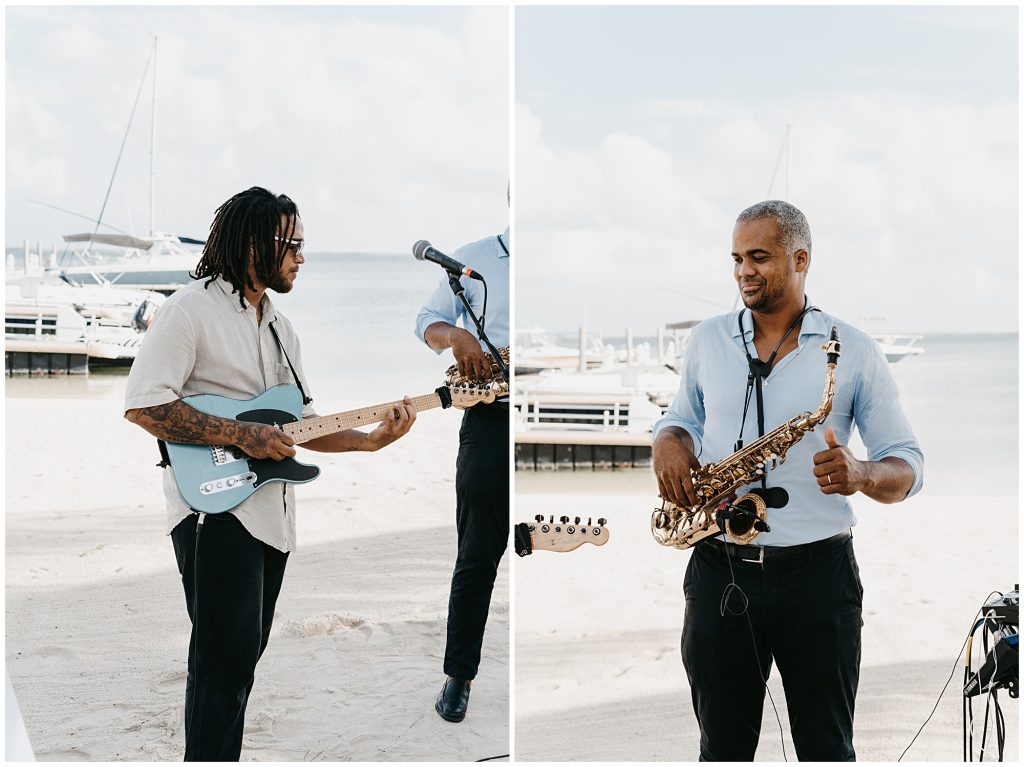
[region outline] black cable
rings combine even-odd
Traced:
[[[995,707],[996,711],[996,725],[998,756],[998,761],[1002,762],[1004,759],[1004,749],[1006,733],[1005,728],[1005,722],[1000,705],[997,698]]]
[[[943,695],[952,679],[964,649],[977,629],[984,621],[977,621],[978,616],[982,613],[985,604],[989,602],[993,595],[1003,596],[1002,592],[993,590],[984,600],[982,606],[976,613],[972,627],[959,651],[952,671],[941,691],[931,712],[914,737],[902,753],[897,762],[901,761],[933,716]],[[964,725],[964,761],[967,762],[967,741],[968,737],[966,724],[969,699],[965,696],[963,705]],[[968,655],[964,683],[965,687],[969,679],[970,657]]]
[[[730,554],[727,547],[725,554],[730,571],[731,582],[723,591],[723,595],[720,604],[720,614],[723,618],[726,611],[735,616],[742,615],[746,617],[751,637],[758,673],[763,683],[776,717],[780,732],[780,741],[782,746],[784,761],[788,762],[782,725],[781,720],[766,678],[762,673],[755,635],[748,608],[750,600],[736,582]],[[743,609],[738,613],[728,609],[728,599],[734,591],[738,592],[742,601]]]
[[[985,750],[986,746],[989,722],[989,718],[991,707],[992,697],[995,691],[993,689],[987,697],[984,715],[981,745],[979,753],[979,761],[984,761]]]
[[[193,627],[193,631],[195,635],[196,641],[195,651],[198,657],[200,638],[198,622],[199,612],[199,542],[205,517],[205,513],[197,512],[198,519],[196,525],[195,536],[193,570],[193,599],[194,607],[192,619]],[[194,706],[192,713],[194,716],[198,707]],[[191,722],[189,722],[189,729],[191,729]]]
[[[483,283],[484,293],[483,307],[480,318],[480,332],[483,333],[485,328],[488,294],[488,287],[486,282],[481,275],[479,280]]]
[[[510,756],[508,753],[503,755],[494,756],[476,760],[476,762],[484,762],[489,761],[506,758],[509,758]]]
[[[977,627],[976,623],[965,639],[959,651],[951,673],[940,693],[931,712],[908,745],[897,760],[899,763],[912,746],[925,727],[929,722],[934,714],[948,686],[951,681],[960,662],[960,656]],[[964,760],[967,761],[965,748],[965,753]]]

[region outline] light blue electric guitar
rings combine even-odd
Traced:
[[[167,442],[166,447],[179,492],[183,500],[195,511],[212,514],[225,512],[237,506],[268,482],[307,483],[320,475],[319,467],[288,458],[279,461],[253,458],[232,446],[182,444]],[[196,395],[184,398],[183,402],[204,413],[224,418],[275,425],[286,433],[298,444],[345,430],[372,425],[384,420],[395,405],[404,404],[401,400],[315,418],[301,419],[302,395],[294,384],[286,384],[271,388],[253,399],[239,400],[216,395]],[[453,406],[463,409],[507,395],[510,388],[500,375],[485,384],[465,381],[454,366],[448,370],[447,383],[429,394],[411,398],[416,412]]]

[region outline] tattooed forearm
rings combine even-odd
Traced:
[[[125,413],[125,418],[141,427],[152,435],[169,442],[184,444],[225,445],[236,446],[253,458],[280,460],[295,455],[294,439],[273,425],[233,420],[205,414],[187,405],[179,399],[168,404],[130,410]]]
[[[170,403],[151,407],[131,410],[126,413],[125,417],[159,439],[182,444],[234,445],[241,447],[252,440],[252,433],[257,425],[223,418],[203,413],[179,400]]]

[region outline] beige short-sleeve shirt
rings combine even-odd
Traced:
[[[248,400],[279,384],[295,384],[293,373],[270,328],[272,322],[309,398],[311,394],[302,367],[300,344],[289,321],[275,310],[267,294],[262,298],[262,322],[257,326],[256,310],[245,298],[242,304],[228,281],[218,278],[211,282],[203,278],[181,288],[164,302],[146,334],[128,378],[124,411],[161,405],[196,394],[212,394]],[[231,511],[253,537],[286,553],[296,548],[295,499],[291,484],[268,483]],[[177,492],[172,467],[164,470],[163,482],[168,518],[168,533],[192,512]],[[317,415],[310,405],[303,405],[302,417]]]

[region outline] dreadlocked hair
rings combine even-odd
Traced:
[[[292,239],[295,219],[299,216],[297,205],[286,195],[276,195],[264,188],[255,186],[230,198],[216,210],[208,238],[194,273],[189,275],[194,279],[208,278],[205,288],[220,276],[230,282],[239,295],[240,304],[244,307],[244,289],[257,290],[249,273],[249,257],[251,252],[255,277],[264,286],[269,285],[280,271],[286,252],[274,238]],[[288,218],[287,231],[282,231],[282,215]]]

